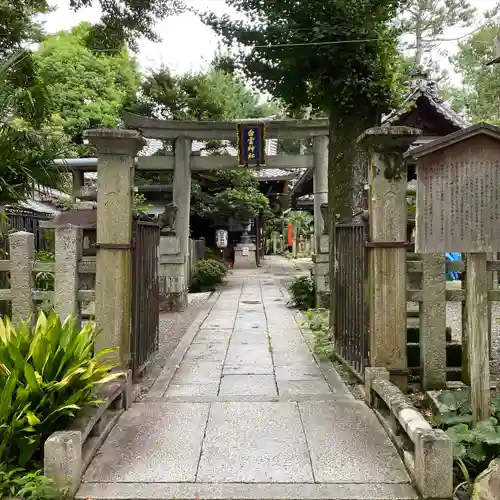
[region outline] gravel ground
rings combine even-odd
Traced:
[[[160,313],[159,338],[159,349],[157,354],[141,375],[141,379],[139,383],[141,396],[148,392],[156,379],[160,374],[169,358],[200,311],[203,304],[207,301],[211,294],[209,293],[189,294],[189,306],[183,312],[164,312]]]

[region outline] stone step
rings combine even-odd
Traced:
[[[76,496],[76,500],[86,500],[90,498],[97,500],[192,500],[198,498],[205,500],[379,500],[417,500],[418,496],[409,483],[372,483],[368,484],[352,483],[83,483]]]

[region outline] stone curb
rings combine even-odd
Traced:
[[[53,480],[59,489],[66,492],[68,497],[73,497],[80,486],[81,479],[86,469],[102,444],[113,428],[124,411],[130,407],[132,399],[132,374],[130,370],[122,376],[101,386],[100,395],[105,402],[98,406],[84,408],[77,416],[68,430],[55,432],[48,437],[44,444],[44,474]]]
[[[389,381],[389,373],[384,367],[365,368],[365,397],[401,454],[421,496],[425,499],[447,499],[453,497],[453,447],[451,439],[440,429],[434,429],[397,387]],[[413,452],[409,451],[399,436],[400,432],[398,422],[413,445]],[[386,407],[385,415],[383,409],[384,403]],[[386,419],[387,409],[390,415]]]

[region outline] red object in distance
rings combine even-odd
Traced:
[[[288,245],[292,245],[293,243],[292,225],[293,224],[288,224]]]

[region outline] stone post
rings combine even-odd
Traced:
[[[77,491],[80,484],[83,465],[82,448],[83,443],[81,431],[59,431],[52,434],[44,443],[44,474],[55,482],[56,486],[62,490],[67,490],[68,497],[72,498]]]
[[[161,294],[161,303],[160,307],[162,311],[182,311],[187,305],[187,286],[185,272],[186,265],[180,250],[180,241],[178,237],[174,235],[160,235],[160,248],[159,255],[160,269],[159,273],[162,281]]]
[[[314,229],[316,244],[316,253],[320,253],[320,239],[325,233],[325,221],[322,214],[321,205],[328,202],[328,143],[329,141],[327,136],[319,136],[313,138],[313,181],[314,203]]]
[[[406,297],[407,207],[406,197],[407,187],[407,176],[406,165],[403,155],[421,131],[407,127],[377,127],[366,130],[357,141],[369,152],[368,176],[370,193],[369,204],[370,236],[369,275],[370,303],[369,312],[370,330],[369,349],[371,366],[385,366],[391,374],[391,379],[404,391],[407,385],[407,361],[406,346],[407,342],[406,321],[407,306]]]
[[[11,282],[12,304],[12,318],[14,322],[27,319],[34,313],[34,304],[32,298],[32,290],[34,285],[33,274],[34,248],[34,234],[21,231],[9,234],[9,238],[11,269],[10,274]]]
[[[422,300],[420,304],[420,350],[421,384],[423,390],[442,389],[446,387],[446,296],[445,263],[444,254],[422,254]]]
[[[188,275],[189,237],[191,177],[190,163],[191,149],[191,139],[180,137],[175,140],[174,151],[175,155],[174,160],[173,202],[178,208],[177,216],[175,222],[175,234],[178,239],[178,254],[177,259],[181,267],[184,278],[184,282],[178,281],[178,284],[183,287],[179,292],[183,296],[178,299],[183,309],[187,303],[187,296],[190,277]]]
[[[326,219],[328,198],[328,144],[329,140],[327,136],[319,136],[313,138],[313,169],[314,215],[314,253],[312,257],[314,264],[313,270],[315,283],[316,295],[316,307],[325,306],[322,302],[322,298],[329,293],[329,250],[328,223]]]
[[[119,348],[111,357],[110,361],[118,362],[123,369],[128,366],[130,359],[130,342],[132,283],[132,218],[133,196],[134,166],[135,156],[146,142],[138,131],[114,129],[97,129],[86,131],[85,135],[97,149],[98,157],[97,247],[96,268],[96,327],[103,330],[96,340],[96,352],[104,348]]]
[[[78,296],[79,284],[79,280],[78,267],[80,259],[82,240],[82,228],[71,226],[66,227],[59,227],[55,229],[55,282],[54,307],[60,316],[62,321],[71,315],[78,316],[79,312]]]

